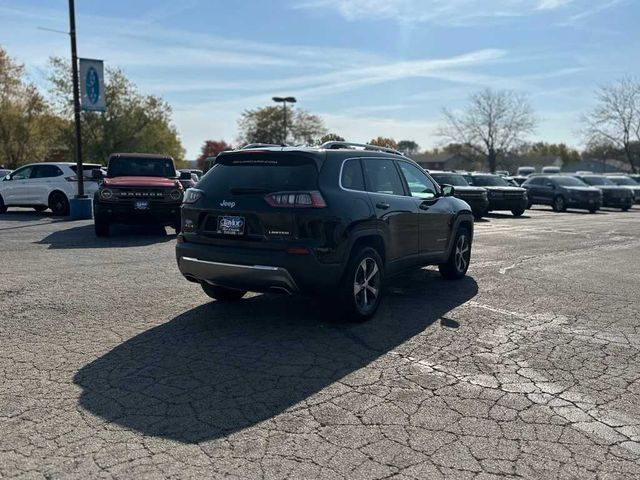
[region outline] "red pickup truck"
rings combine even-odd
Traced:
[[[171,157],[162,155],[148,154],[119,153],[110,155],[106,176],[102,180],[93,200],[95,234],[100,237],[109,235],[109,226],[114,223],[138,224],[147,223],[173,227],[179,233],[181,208],[184,190],[179,180],[180,176]]]

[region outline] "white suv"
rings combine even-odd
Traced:
[[[5,213],[8,207],[31,207],[40,212],[50,208],[54,215],[69,215],[69,199],[73,198],[77,192],[76,164],[65,162],[46,162],[26,165],[15,170],[0,181],[0,213]],[[83,176],[85,180],[85,194],[91,199],[98,187],[97,182],[92,179],[92,169],[99,169],[102,165],[94,164],[83,164]]]

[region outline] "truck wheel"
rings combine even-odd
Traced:
[[[65,194],[61,192],[53,192],[49,198],[49,207],[52,211],[54,216],[67,216],[69,213],[69,202]]]
[[[512,209],[511,211],[513,215],[513,216],[518,217],[522,216],[525,210],[521,208],[517,208],[519,209]]]
[[[94,221],[94,225],[95,235],[98,237],[109,237],[110,226],[109,222],[99,217],[95,217]]]
[[[382,300],[384,284],[384,265],[381,257],[377,250],[371,247],[364,246],[352,253],[343,278],[339,287],[338,297],[340,301],[340,306],[343,310],[343,319],[350,322],[360,322],[368,320],[374,316]]]
[[[471,241],[470,234],[467,228],[461,227],[457,231],[452,250],[446,263],[439,265],[439,270],[442,277],[447,280],[458,280],[465,276],[469,266],[471,255]]]
[[[207,283],[202,283],[201,286],[204,292],[211,298],[221,302],[228,302],[237,301],[241,299],[247,292],[243,290],[239,290],[231,289],[223,287],[211,285]]]
[[[552,207],[555,212],[562,212],[566,211],[566,203],[564,199],[561,195],[557,195],[554,199]]]

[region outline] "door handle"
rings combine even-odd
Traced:
[[[381,203],[377,203],[376,206],[379,209],[385,210],[387,209],[391,206],[389,205],[391,204],[385,203],[379,202]]]
[[[425,211],[429,209],[430,207],[431,206],[424,202],[420,204],[419,207],[421,210],[425,210]]]

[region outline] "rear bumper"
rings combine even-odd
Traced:
[[[112,223],[137,224],[141,223],[148,224],[176,225],[180,224],[181,216],[181,204],[177,203],[167,204],[151,204],[149,209],[139,210],[134,209],[132,204],[122,205],[114,203],[95,203],[94,205],[94,216],[99,217],[105,221]]]
[[[199,283],[207,283],[219,286],[259,292],[301,293],[328,292],[339,284],[342,273],[342,264],[321,264],[313,253],[303,255],[289,254],[285,251],[279,251],[251,248],[236,248],[186,242],[180,237],[176,247],[176,258],[179,270],[187,280]]]

